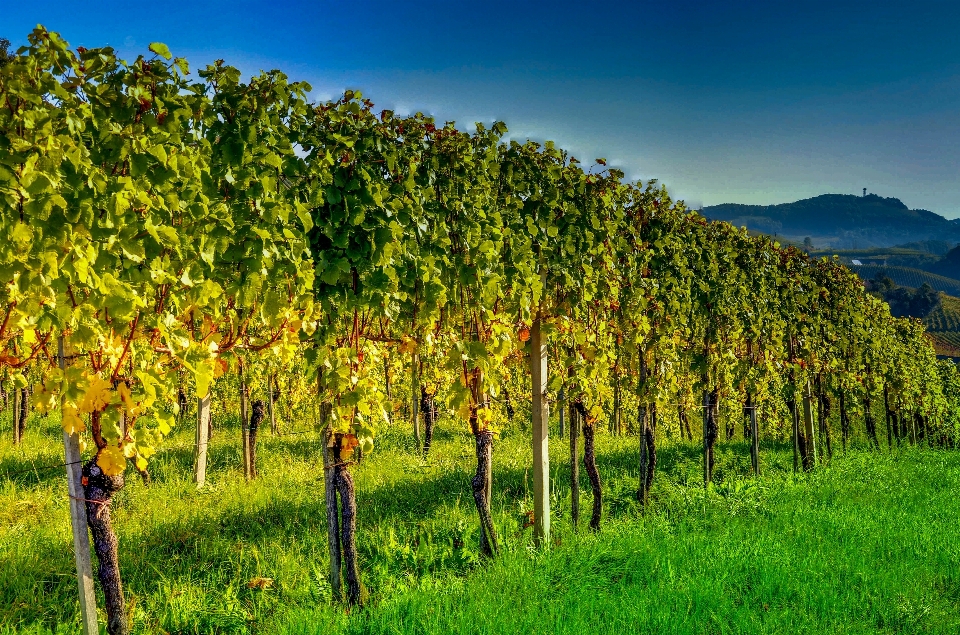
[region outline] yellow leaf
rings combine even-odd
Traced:
[[[355,448],[360,444],[356,436],[352,434],[346,434],[342,436],[340,455],[341,460],[346,460],[351,457]]]
[[[62,411],[62,424],[65,432],[69,434],[75,434],[83,432],[86,429],[84,420],[77,415],[77,410],[73,405],[65,404]]]
[[[89,384],[87,390],[82,399],[78,409],[82,412],[89,413],[100,411],[110,402],[111,392],[111,383],[96,375],[89,378]]]
[[[147,462],[145,458],[139,455],[136,459],[136,466],[139,471],[145,471],[147,467]]]
[[[120,475],[124,472],[126,465],[126,457],[119,447],[109,446],[100,450],[97,456],[97,464],[106,475],[111,477]]]
[[[41,385],[34,386],[33,399],[33,403],[36,410],[42,414],[46,414],[56,407],[56,397],[53,393],[48,391],[45,386]]]

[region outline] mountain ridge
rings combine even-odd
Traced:
[[[960,241],[960,223],[928,210],[909,209],[900,199],[869,194],[862,196],[838,194],[824,194],[818,196],[793,202],[773,205],[754,205],[730,203],[704,207],[699,212],[710,219],[726,221],[752,230],[798,240],[809,237],[817,248],[889,247],[904,243],[936,240]]]

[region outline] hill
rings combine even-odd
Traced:
[[[934,342],[938,354],[954,357],[960,357],[960,298],[942,295],[940,305],[922,319],[929,335]]]
[[[919,288],[925,283],[930,285],[934,289],[952,296],[960,296],[960,280],[934,274],[916,268],[875,265],[851,266],[851,269],[864,280],[872,280],[879,274],[887,275],[894,283],[900,286],[914,288]]]
[[[923,243],[929,241],[937,241],[955,244],[960,238],[960,224],[933,212],[919,209],[911,210],[897,198],[887,198],[872,194],[864,196],[827,194],[791,203],[765,206],[759,205],[726,204],[704,207],[700,213],[713,220],[722,220],[757,231],[799,240],[809,236],[816,247],[886,247],[908,243]]]
[[[923,268],[929,271],[936,274],[953,278],[960,278],[960,246],[953,248],[937,261]]]

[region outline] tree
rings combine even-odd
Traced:
[[[5,38],[0,38],[0,68],[4,67],[14,59],[15,55],[8,50],[11,45],[11,42]]]

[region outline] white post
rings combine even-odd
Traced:
[[[81,483],[82,471],[78,433],[68,434],[65,430],[63,436],[71,522],[73,536],[75,561],[79,589],[82,630],[84,635],[95,635],[99,633],[89,540],[84,491]],[[58,353],[60,369],[65,370],[64,340],[61,335],[58,340]],[[61,397],[61,412],[63,412],[64,399]]]
[[[209,441],[210,405],[210,393],[208,389],[208,394],[198,399],[197,417],[194,482],[200,487],[204,485]]]
[[[530,340],[530,362],[532,382],[532,408],[534,499],[534,526],[535,538],[538,544],[549,546],[550,532],[549,443],[549,407],[547,391],[548,383],[547,348],[546,338],[542,332],[539,313],[533,321]]]

